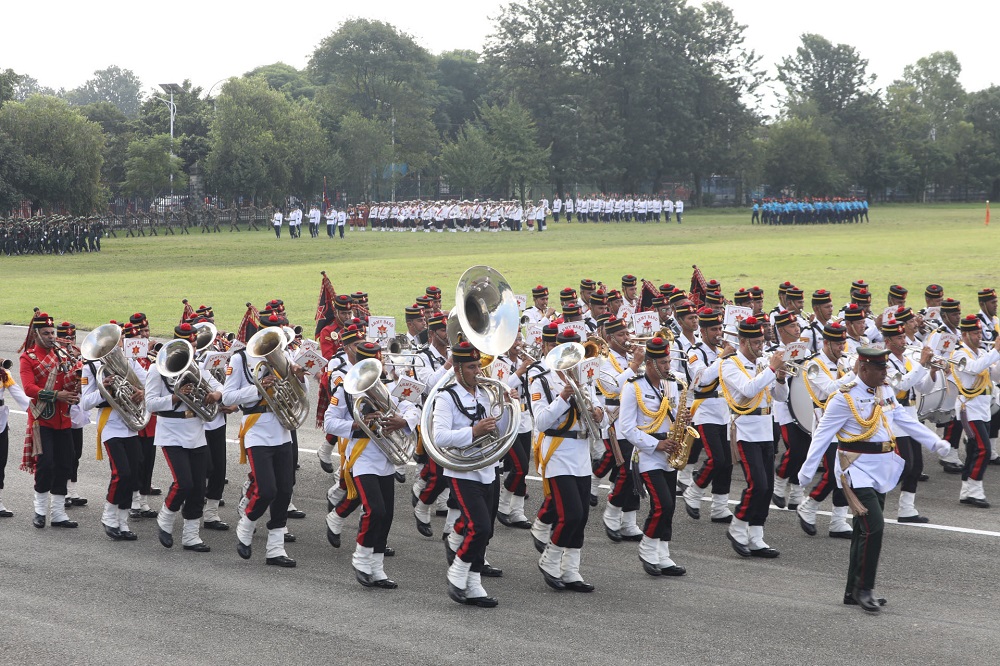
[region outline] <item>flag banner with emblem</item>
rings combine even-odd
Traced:
[[[526,307],[527,301],[527,296],[524,294],[515,294],[515,299],[517,303],[519,312],[523,312]]]
[[[642,337],[648,337],[653,336],[655,332],[659,330],[660,326],[658,313],[654,310],[653,311],[639,312],[632,314],[632,321],[635,336]]]
[[[490,364],[487,372],[487,376],[500,381],[505,380],[510,372],[511,372],[509,363],[498,358]]]
[[[126,358],[133,359],[146,358],[148,354],[149,342],[149,338],[132,338],[124,340],[124,354]]]
[[[207,371],[211,372],[217,369],[227,367],[231,356],[233,352],[231,350],[224,352],[217,351],[205,353],[204,366]]]
[[[530,346],[536,346],[540,347],[542,344],[542,326],[537,324],[533,324],[528,326],[527,326],[525,335],[526,339],[526,344]]]
[[[239,340],[232,340],[229,351],[234,353],[239,351],[245,348],[246,344]]]
[[[941,321],[940,314],[940,306],[933,306],[925,308],[925,320],[934,320]]]
[[[600,365],[600,358],[593,357],[591,358],[586,358],[577,365],[580,379],[585,383],[593,385],[598,376]]]
[[[617,318],[622,320],[628,322],[635,313],[635,307],[628,303],[624,303],[619,310],[617,314]]]
[[[800,362],[810,355],[809,344],[808,342],[793,342],[784,346],[784,357],[787,362]]]
[[[887,323],[890,319],[894,319],[899,306],[894,305],[888,307],[883,310],[882,315],[882,322],[883,324]]]
[[[737,331],[740,323],[753,315],[753,311],[751,307],[732,305],[726,305],[724,310],[723,325],[728,330]]]
[[[588,328],[584,322],[563,322],[558,325],[558,332],[562,333],[567,330],[573,330],[580,336],[581,340],[586,340],[588,336]]]
[[[300,348],[294,358],[294,362],[305,369],[307,374],[318,375],[325,369],[328,362],[324,357],[315,350],[306,348]]]
[[[368,327],[366,330],[366,339],[370,341],[378,342],[384,349],[396,335],[395,317],[376,316],[369,317]]]
[[[946,357],[952,353],[958,344],[960,339],[958,335],[950,333],[941,333],[937,339],[937,345],[936,352]]]
[[[406,400],[415,403],[419,401],[426,387],[424,384],[409,377],[402,376],[398,380],[390,394],[400,400]]]
[[[319,343],[314,340],[306,338],[303,338],[300,343],[301,348],[311,349],[318,352],[320,348]]]

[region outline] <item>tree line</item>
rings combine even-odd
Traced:
[[[866,60],[856,48],[811,33],[769,74],[744,40],[746,29],[720,1],[691,6],[684,0],[525,0],[505,6],[480,52],[459,50],[433,55],[395,25],[367,19],[348,19],[316,46],[304,70],[276,62],[228,79],[206,92],[186,79],[177,93],[173,142],[169,135],[170,109],[161,92],[145,92],[135,73],[112,65],[75,90],[48,90],[28,74],[0,71],[0,212],[29,199],[35,207],[60,207],[79,214],[102,208],[113,197],[154,197],[198,179],[208,194],[280,202],[288,195],[315,200],[323,191],[344,193],[351,201],[440,196],[527,198],[539,183],[563,197],[593,190],[622,194],[660,191],[666,183],[681,183],[693,189],[692,205],[708,202],[700,187],[710,175],[734,179],[740,202],[752,195],[837,196],[853,190],[876,200],[889,195],[918,201],[944,193],[960,197],[1000,195],[1000,86],[967,93],[959,82],[961,67],[953,52],[935,52],[911,64],[884,90],[876,88]],[[772,118],[761,113],[762,85],[771,79],[781,84],[780,111]]]

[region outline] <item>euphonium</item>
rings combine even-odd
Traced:
[[[216,348],[216,341],[223,339],[218,337],[218,331],[214,324],[207,322],[202,322],[194,325],[197,332],[196,339],[194,345],[195,353],[197,358],[201,358],[204,354]],[[220,383],[225,383],[225,367],[219,367],[209,373]]]
[[[460,279],[456,289],[455,307],[448,317],[448,332],[450,344],[456,344],[460,338],[468,341],[482,353],[494,356],[505,353],[514,344],[518,331],[518,311],[512,288],[500,273],[487,266],[476,266],[467,270]],[[490,415],[502,422],[506,417],[507,429],[485,434],[473,441],[471,446],[463,448],[439,447],[435,442],[433,432],[433,412],[435,399],[440,391],[455,380],[454,369],[447,371],[428,393],[421,416],[421,430],[425,452],[437,463],[454,471],[471,471],[490,466],[503,458],[512,446],[517,436],[521,411],[520,402],[510,399],[506,385],[499,381],[482,376],[476,381],[489,396],[491,406]]]
[[[195,349],[186,339],[175,339],[164,344],[157,354],[156,367],[161,376],[177,397],[205,422],[217,418],[219,407],[218,403],[206,404],[206,396],[214,390],[203,376],[195,359]],[[193,384],[193,390],[188,396],[178,390],[187,384]]]
[[[251,337],[247,344],[246,351],[248,355],[262,358],[250,372],[250,378],[269,406],[282,426],[289,430],[297,429],[305,422],[309,414],[308,396],[304,387],[292,373],[291,364],[285,355],[284,351],[288,343],[285,333],[278,327],[265,327]],[[276,382],[269,388],[264,388],[260,381],[269,374],[274,375]]]
[[[81,357],[88,361],[101,361],[101,366],[94,375],[98,390],[103,398],[119,415],[130,430],[137,431],[142,430],[150,420],[151,415],[145,406],[145,401],[133,402],[132,398],[138,390],[143,388],[119,345],[122,333],[120,327],[114,324],[105,324],[91,331],[81,345]],[[110,376],[115,378],[110,388],[105,386],[105,379]]]
[[[404,465],[411,458],[417,443],[417,432],[405,434],[402,430],[384,434],[382,427],[382,421],[397,414],[397,410],[385,386],[381,381],[382,363],[376,359],[364,359],[352,367],[345,377],[343,384],[345,391],[354,398],[353,413],[360,428],[394,465]],[[362,418],[370,414],[376,415],[370,426]]]
[[[586,349],[580,343],[568,342],[559,345],[552,349],[545,357],[545,364],[554,371],[560,372],[572,389],[575,397],[578,416],[585,426],[589,437],[592,443],[602,442],[601,429],[594,419],[592,412],[594,406],[587,392],[583,390],[582,383],[576,375],[575,369],[586,357]]]
[[[692,419],[688,405],[689,385],[682,380],[675,378],[682,386],[678,399],[676,415],[666,440],[671,443],[667,450],[667,456],[668,464],[676,470],[682,470],[687,464],[693,444],[700,436],[697,430],[690,425]]]

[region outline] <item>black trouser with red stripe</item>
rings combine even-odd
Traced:
[[[963,432],[961,421],[958,419],[952,419],[944,428],[942,438],[949,442],[953,449],[957,449],[960,445]]]
[[[503,484],[505,489],[517,496],[524,496],[526,492],[526,480],[529,462],[528,458],[531,445],[531,432],[519,433],[504,459],[504,468],[507,473]]]
[[[394,475],[381,476],[372,474],[354,476],[354,483],[358,493],[358,497],[364,508],[360,519],[357,542],[360,546],[372,548],[375,553],[384,553],[388,536],[394,517]]]
[[[140,494],[145,495],[149,495],[151,491],[151,484],[156,455],[156,449],[153,437],[145,437],[139,434],[140,450],[140,464],[138,481]]]
[[[486,550],[494,531],[494,524],[499,502],[499,483],[497,479],[490,485],[467,479],[449,478],[452,499],[456,501],[462,514],[461,518],[463,541],[456,553],[456,557],[471,564],[471,572],[481,572],[484,563]]]
[[[77,477],[79,466],[79,462],[82,457],[83,447],[83,427],[79,428],[72,428],[74,455],[71,472],[68,481],[77,482]]]
[[[672,534],[672,521],[675,509],[676,499],[677,472],[654,469],[640,474],[649,495],[650,501],[650,510],[643,528],[644,533],[648,538],[670,541]]]
[[[842,490],[837,485],[834,473],[838,443],[835,441],[830,444],[824,454],[823,461],[824,472],[819,482],[808,495],[816,502],[821,502],[833,492],[832,502],[834,507],[844,507],[849,505]]]
[[[203,514],[206,472],[209,462],[208,446],[203,446],[191,449],[178,446],[162,446],[161,449],[169,467],[174,480],[163,504],[170,510],[176,512],[183,508],[182,515],[184,519],[200,519]]]
[[[0,490],[4,489],[5,471],[8,457],[9,441],[9,423],[0,434]]]
[[[734,515],[737,519],[745,521],[752,526],[764,526],[767,517],[773,489],[774,441],[744,442],[738,440],[737,444],[747,487],[742,493],[741,500]]]
[[[632,467],[632,457],[634,446],[627,440],[619,439],[618,444],[625,462],[618,470],[617,477],[608,498],[609,504],[618,507],[627,512],[637,510],[640,504],[640,500],[631,471]]]
[[[778,478],[791,480],[794,484],[798,484],[798,474],[806,459],[811,442],[810,436],[794,423],[780,425],[781,437],[787,447],[782,456],[776,472]]]
[[[57,429],[46,426],[39,425],[39,433],[41,444],[41,454],[36,457],[34,481],[34,490],[39,493],[50,492],[55,495],[62,496],[67,495],[67,481],[71,473],[75,454],[71,429]]]
[[[246,515],[249,520],[256,521],[270,507],[270,519],[266,525],[267,529],[278,529],[286,526],[288,505],[291,498],[294,474],[292,443],[288,441],[278,446],[254,446],[246,449],[253,480],[248,496]]]
[[[551,493],[551,506],[556,515],[551,540],[554,545],[565,548],[582,548],[585,530],[589,515],[590,476],[582,477],[566,475],[548,477]]]
[[[205,495],[206,499],[221,500],[225,483],[226,471],[226,427],[224,423],[221,427],[205,432],[209,455]]]
[[[883,537],[884,525],[883,513],[885,498],[885,493],[879,493],[872,488],[854,488],[854,493],[867,510],[867,514],[854,516],[849,568],[845,593],[852,593],[860,589],[874,589]]]
[[[727,436],[727,426],[716,424],[701,424],[696,426],[706,453],[706,460],[701,469],[696,472],[693,479],[695,484],[700,488],[706,488],[711,481],[713,495],[719,495],[730,493],[733,463],[731,449]]]
[[[432,459],[429,459],[420,472],[420,478],[425,481],[425,486],[418,499],[425,504],[433,504],[444,490],[448,487],[448,483],[447,479],[443,474],[443,468],[436,462]]]
[[[921,445],[909,436],[896,436],[897,450],[905,464],[901,480],[901,492],[916,493],[919,477],[923,470],[923,454]]]
[[[103,442],[111,470],[111,478],[109,483],[106,501],[115,505],[120,509],[127,509],[131,508],[132,493],[139,488],[139,472],[141,457],[139,448],[140,444],[137,436],[125,438],[111,438]]]
[[[604,452],[601,457],[592,461],[592,465],[593,475],[601,479],[610,473],[614,473],[617,469],[614,463],[614,457],[610,445],[610,441],[604,438]],[[609,477],[609,480],[613,481],[613,477]],[[617,473],[614,477],[617,478]]]
[[[968,425],[974,437],[966,437],[966,457],[962,473],[962,481],[969,480],[982,481],[985,470],[991,456],[991,447],[987,422],[979,420],[971,420]]]

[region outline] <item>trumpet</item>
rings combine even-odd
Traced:
[[[956,360],[935,354],[930,360],[930,365],[936,369],[943,370],[948,369],[949,365],[954,365],[957,371],[963,371],[967,361],[966,357],[962,357]],[[925,347],[923,345],[907,344],[904,351],[913,353],[917,360]]]
[[[793,377],[798,376],[801,370],[801,364],[786,360],[783,367],[784,372],[788,375]],[[813,363],[806,370],[806,377],[810,380],[816,379],[820,371],[819,367]],[[768,364],[774,352],[765,352],[760,358]]]

